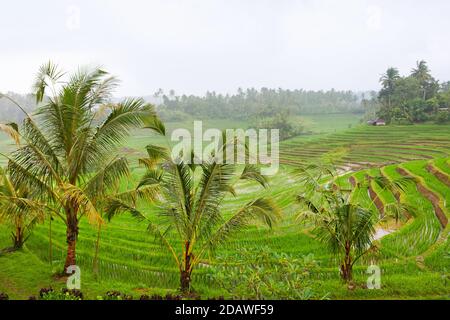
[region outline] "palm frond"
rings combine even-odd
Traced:
[[[146,220],[146,219],[145,215],[135,208],[135,206],[129,204],[123,201],[118,198],[110,198],[106,200],[105,209],[105,214],[108,220],[111,221],[113,217],[114,217],[120,214],[126,213],[130,213],[132,216],[141,221]]]
[[[246,165],[241,175],[240,179],[243,180],[252,180],[258,183],[263,187],[266,188],[268,185],[268,181],[266,176],[262,175],[260,170],[257,166],[247,164],[249,165]]]
[[[187,164],[182,162],[178,163],[171,163],[167,166],[163,186],[166,191],[165,194],[168,199],[170,204],[178,208],[177,212],[182,213],[181,219],[184,224],[188,225],[188,221],[192,213],[194,197],[193,190],[193,179],[192,172]]]
[[[35,82],[33,86],[35,92],[36,98],[36,102],[39,103],[43,101],[45,95],[45,91],[48,86],[53,85],[59,81],[64,74],[62,71],[60,71],[58,66],[50,61],[49,62],[41,66],[37,75],[36,76]]]
[[[392,180],[389,179],[383,176],[378,176],[374,177],[370,177],[371,182],[372,181],[382,189],[392,191],[398,193],[398,192],[403,193],[407,192],[408,187],[412,185],[415,181],[415,177],[403,177]]]
[[[169,160],[170,155],[169,154],[169,150],[165,147],[158,146],[154,145],[149,145],[146,147],[147,155],[148,153],[148,158],[139,159],[139,163],[144,166],[148,169],[151,170],[155,168],[155,166],[165,160]]]
[[[166,234],[161,232],[156,225],[150,222],[147,227],[147,229],[150,233],[154,235],[157,240],[160,244],[168,249],[174,259],[177,266],[180,271],[182,270],[180,260],[174,248],[167,239]]]
[[[72,204],[70,205],[81,209],[81,216],[86,216],[91,224],[102,224],[103,220],[95,205],[83,190],[76,186],[71,184],[66,183],[62,187],[63,194],[65,202]]]
[[[33,120],[28,116],[23,122],[22,131],[27,143],[32,145],[44,155],[45,155],[48,160],[56,171],[59,172],[62,167],[61,161],[59,159],[50,141],[42,131]]]
[[[11,124],[0,124],[0,131],[5,133],[6,134],[12,139],[13,139],[16,144],[16,145],[20,145],[20,135],[18,131],[18,127],[17,124],[13,123],[9,123]]]
[[[96,198],[104,196],[107,192],[109,190],[118,184],[121,179],[129,176],[128,160],[124,156],[119,158],[115,158],[111,161],[103,168],[96,172],[96,174],[86,182],[84,189],[87,194],[91,197]]]
[[[164,172],[160,169],[154,169],[152,170],[148,170],[138,183],[137,189],[141,189],[141,188],[149,186],[159,185],[161,184]]]
[[[384,206],[386,216],[388,216],[393,217],[396,221],[397,222],[401,220],[407,219],[410,215],[417,211],[417,209],[410,205],[402,203],[390,203]]]
[[[131,129],[141,127],[148,121],[157,116],[156,115],[152,105],[147,104],[141,99],[128,99],[123,102],[113,106],[111,112],[107,118],[98,128],[93,137],[91,149],[100,155],[108,154],[117,147],[118,144],[126,137],[130,134]]]
[[[375,233],[375,224],[374,215],[372,211],[359,207],[352,207],[351,210],[354,217],[353,230],[352,228],[354,247],[355,251],[358,255],[366,251],[372,244],[373,236]]]
[[[303,195],[297,195],[296,200],[299,203],[304,205],[312,212],[316,214],[320,212],[319,210],[311,199],[308,198]]]
[[[150,117],[145,119],[144,122],[144,128],[153,130],[155,132],[163,136],[165,136],[166,132],[166,129],[163,123],[158,117],[154,116],[155,117]]]
[[[201,238],[207,238],[210,234],[216,225],[222,221],[222,218],[220,210],[220,205],[228,192],[234,192],[231,183],[235,173],[235,167],[227,164],[219,164],[213,161],[214,162],[205,163],[201,165],[202,171],[202,175],[198,187],[198,195],[195,200],[194,216],[192,222],[195,227],[196,234]]]
[[[41,180],[40,176],[36,175],[37,171],[31,166],[33,165],[25,166],[15,160],[11,158],[8,158],[8,172],[10,173],[11,179],[16,185],[23,185],[35,195],[41,198],[45,198],[51,202],[56,200],[58,197],[53,188],[51,180],[47,179],[47,181]]]
[[[211,235],[206,244],[207,250],[212,250],[225,241],[234,233],[249,225],[249,223],[258,219],[265,223],[267,226],[272,227],[277,220],[281,217],[281,211],[275,203],[271,199],[265,198],[259,198],[249,203],[242,208],[220,227],[219,227],[215,233]]]

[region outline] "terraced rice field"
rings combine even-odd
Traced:
[[[281,159],[282,163],[295,166],[308,161],[314,161],[328,158],[334,160],[335,164],[345,169],[359,170],[374,167],[380,167],[391,164],[417,160],[424,160],[438,158],[447,158],[450,154],[450,130],[448,126],[423,125],[419,126],[389,126],[385,127],[363,126],[350,130],[330,135],[321,139],[300,137],[284,142],[281,147]]]
[[[311,274],[315,284],[313,289],[319,295],[337,299],[406,298],[450,298],[450,243],[448,238],[450,227],[450,187],[448,183],[450,175],[450,130],[444,126],[424,126],[401,127],[362,127],[317,139],[297,138],[283,143],[281,159],[283,164],[279,174],[271,179],[271,186],[267,191],[248,183],[241,183],[237,189],[239,197],[227,199],[224,211],[229,213],[256,196],[265,193],[270,194],[283,210],[283,220],[272,230],[256,225],[242,232],[238,237],[219,249],[218,255],[224,257],[233,256],[243,247],[257,251],[264,246],[276,252],[298,257],[313,254],[320,267]],[[294,167],[306,161],[322,159],[330,155],[344,171],[338,182],[342,185],[349,187],[364,179],[366,175],[375,176],[381,175],[393,180],[406,175],[414,177],[417,184],[410,186],[406,195],[400,196],[373,185],[369,194],[356,190],[352,195],[375,207],[382,213],[385,206],[396,201],[410,205],[414,210],[408,213],[408,219],[398,224],[391,220],[379,227],[393,232],[377,241],[378,252],[356,265],[355,278],[360,283],[365,283],[367,265],[377,263],[382,268],[382,290],[357,289],[350,291],[341,282],[335,263],[324,246],[315,239],[310,226],[298,222],[296,215],[298,208],[295,202],[295,195],[302,191],[302,185],[295,179]],[[83,273],[83,291],[91,298],[113,289],[137,295],[144,293],[163,293],[176,290],[178,286],[179,276],[169,255],[157,245],[153,237],[148,235],[145,225],[125,214],[108,223],[102,231],[99,259],[99,271],[96,276],[93,272],[93,260],[98,231],[84,220],[81,225],[77,259]],[[52,224],[52,253],[49,252],[49,223],[38,226],[23,252],[16,253],[11,257],[0,257],[0,291],[6,291],[14,298],[24,298],[36,292],[43,286],[64,284],[52,278],[50,274],[63,264],[65,253],[65,229],[61,223],[55,220]],[[226,294],[215,282],[211,276],[210,267],[218,261],[212,257],[201,262],[203,266],[194,273],[193,287],[205,297]],[[21,261],[35,271],[32,279],[27,278],[14,269],[13,261]],[[0,225],[0,246],[4,248],[9,242],[9,236],[4,227]],[[142,172],[136,165],[133,170],[133,176],[136,180]],[[156,220],[151,207],[148,207],[149,217]]]

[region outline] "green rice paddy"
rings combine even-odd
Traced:
[[[327,296],[332,299],[406,299],[417,298],[450,299],[450,258],[449,225],[443,226],[437,217],[436,206],[441,208],[446,217],[450,220],[450,187],[426,168],[430,164],[445,175],[450,176],[450,130],[449,126],[427,125],[372,127],[358,124],[354,116],[339,120],[335,128],[330,128],[331,119],[308,118],[314,135],[302,136],[283,142],[281,146],[281,166],[279,174],[270,179],[270,189],[264,190],[246,182],[238,186],[238,197],[226,199],[224,211],[228,214],[257,195],[264,193],[272,196],[283,210],[283,219],[273,230],[257,225],[250,227],[217,251],[218,256],[234,256],[241,248],[254,249],[255,255],[263,245],[278,253],[285,253],[298,258],[312,253],[320,266],[311,275],[314,284],[313,289],[320,296]],[[358,264],[355,271],[356,282],[365,284],[367,265],[374,263],[380,266],[382,271],[382,289],[370,290],[359,287],[351,291],[341,282],[336,264],[324,246],[315,239],[308,225],[301,224],[295,217],[299,209],[295,202],[295,195],[302,191],[302,186],[296,179],[292,170],[301,163],[332,159],[343,172],[340,182],[350,187],[350,176],[359,182],[367,175],[382,175],[389,179],[396,179],[402,176],[397,168],[402,168],[416,179],[417,185],[411,185],[400,201],[414,208],[409,219],[394,226],[395,231],[377,241],[378,254]],[[77,248],[77,261],[82,271],[82,290],[88,297],[93,299],[109,290],[118,290],[134,295],[174,292],[178,289],[179,276],[169,254],[158,245],[153,237],[146,232],[146,225],[127,215],[123,215],[106,224],[101,234],[98,275],[93,274],[93,260],[97,229],[82,220]],[[49,221],[37,227],[22,251],[0,257],[0,292],[6,292],[14,299],[25,299],[47,286],[62,287],[64,282],[51,276],[63,266],[65,255],[65,226],[56,220],[52,222],[52,253],[49,249]],[[202,266],[193,273],[193,286],[204,298],[226,294],[211,277],[210,265],[217,263],[217,259],[211,257],[202,261]],[[136,160],[142,155],[147,144],[162,141],[143,131],[137,131],[121,151],[130,157],[133,170],[133,180],[137,180],[142,171]],[[373,185],[374,190],[384,205],[397,201],[394,195]],[[7,247],[10,241],[7,227],[0,224],[0,247]],[[209,127],[229,128],[230,122],[208,122]],[[0,146],[4,152],[11,150],[11,146],[3,139]],[[436,198],[434,202],[423,193],[423,189],[429,190]],[[158,220],[149,206],[147,210],[150,219]],[[352,196],[365,198],[370,203],[369,196],[355,192]],[[169,124],[169,131],[182,124]],[[130,188],[136,181],[127,181]],[[231,128],[243,125],[236,123]]]

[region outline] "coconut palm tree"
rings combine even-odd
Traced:
[[[333,166],[310,165],[300,169],[300,176],[304,186],[304,192],[297,196],[297,200],[304,208],[299,215],[299,219],[306,219],[313,222],[319,240],[327,245],[329,249],[339,262],[340,266],[341,277],[347,282],[352,281],[352,271],[355,263],[374,248],[373,244],[376,226],[384,217],[379,215],[372,201],[365,199],[361,202],[362,197],[368,197],[367,189],[372,180],[386,190],[394,190],[400,192],[406,190],[405,185],[409,182],[405,180],[392,181],[379,177],[368,179],[352,189],[345,188],[339,182],[338,176]],[[391,204],[387,213],[391,213],[397,217],[403,210],[394,208],[403,208],[401,204],[397,206]],[[358,197],[352,196],[355,191],[359,192]]]
[[[108,205],[107,214],[110,219],[118,213],[128,212],[148,223],[148,229],[170,253],[180,273],[180,290],[185,293],[191,290],[192,272],[200,263],[207,253],[211,253],[239,230],[245,227],[256,219],[260,219],[265,224],[271,227],[280,215],[280,210],[270,198],[260,197],[252,200],[229,215],[225,215],[224,201],[227,196],[237,196],[235,186],[239,181],[252,180],[258,183],[263,187],[267,187],[267,181],[256,166],[248,165],[240,169],[237,165],[221,164],[212,156],[198,166],[180,159],[173,160],[169,158],[167,151],[160,147],[148,146],[147,150],[149,157],[140,161],[147,166],[147,172],[143,177],[135,192],[146,189],[145,193],[153,193],[148,199],[153,199],[155,204],[154,209],[159,218],[158,223],[151,219],[147,213],[140,210],[134,205],[124,200],[128,196],[111,199]],[[134,199],[139,198],[135,194]]]
[[[385,74],[384,73],[380,79],[380,83],[382,84],[383,88],[381,93],[379,94],[383,95],[387,95],[388,101],[388,106],[390,109],[391,105],[391,97],[394,92],[395,88],[396,81],[401,78],[398,69],[394,68],[388,68]]]
[[[26,187],[32,195],[52,205],[56,214],[66,225],[67,254],[64,268],[76,264],[76,245],[78,237],[80,219],[85,217],[92,223],[97,225],[103,222],[99,211],[101,200],[120,179],[128,175],[128,164],[126,158],[117,156],[118,147],[129,134],[131,129],[145,126],[149,128],[162,127],[152,106],[139,99],[128,99],[119,103],[110,103],[111,95],[117,84],[117,80],[101,69],[80,69],[65,80],[65,74],[61,72],[57,66],[50,62],[40,68],[35,84],[36,99],[40,106],[34,115],[27,114],[21,128],[20,135],[23,145],[8,157],[8,167],[12,183]],[[22,106],[15,104],[23,110]]]
[[[3,221],[12,226],[13,231],[11,232],[12,240],[12,247],[2,251],[5,252],[11,252],[21,249],[32,232],[33,227],[38,223],[43,221],[46,213],[45,206],[35,201],[30,197],[30,193],[26,188],[17,186],[10,178],[4,170],[0,170],[0,220]]]
[[[433,78],[427,65],[426,61],[422,60],[416,62],[416,68],[413,68],[411,72],[411,76],[419,81],[423,91],[423,100],[426,100],[427,89],[432,81],[433,82],[434,82],[434,78]]]

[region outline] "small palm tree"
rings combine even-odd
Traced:
[[[26,117],[21,128],[20,135],[23,145],[8,157],[8,169],[11,180],[14,184],[26,187],[33,196],[40,199],[54,208],[54,215],[61,219],[66,225],[67,252],[65,268],[76,264],[76,247],[79,231],[79,221],[84,217],[97,226],[103,222],[99,210],[101,206],[101,201],[122,178],[128,175],[128,164],[126,158],[117,156],[118,147],[129,134],[131,129],[145,126],[151,128],[160,124],[153,107],[140,99],[128,99],[120,103],[110,103],[111,94],[117,85],[117,80],[98,67],[92,70],[80,70],[64,80],[64,74],[53,64],[49,62],[41,67],[35,82],[36,101],[41,104],[34,116],[27,114],[20,105],[16,104],[25,113]],[[46,95],[48,89],[51,96]]]
[[[30,193],[26,188],[17,186],[10,178],[4,170],[0,170],[0,220],[1,220],[12,226],[13,231],[11,232],[12,240],[12,247],[2,251],[10,252],[21,249],[32,232],[33,227],[38,223],[43,222],[46,213],[45,206],[36,202],[30,197]]]
[[[147,221],[149,230],[170,253],[180,273],[180,290],[185,293],[191,290],[192,272],[208,252],[212,252],[238,231],[256,219],[260,219],[267,225],[271,227],[280,215],[280,211],[271,199],[260,197],[249,202],[229,216],[224,214],[224,200],[229,195],[236,196],[235,184],[243,180],[252,180],[259,183],[264,187],[268,186],[266,178],[260,174],[257,167],[248,165],[240,169],[234,165],[218,163],[213,156],[199,165],[188,164],[182,160],[172,161],[167,155],[167,151],[158,147],[149,146],[147,149],[149,157],[140,161],[149,168],[135,191],[150,195],[146,198],[156,202],[155,210],[160,218],[157,223],[128,202],[123,200],[128,197],[117,197],[111,200],[106,211],[109,218],[121,212],[129,212],[140,219]],[[157,164],[160,159],[164,159],[163,164]]]
[[[331,166],[325,166],[311,165],[299,170],[304,186],[304,192],[296,197],[298,201],[306,208],[300,214],[298,218],[312,220],[318,235],[318,239],[327,245],[330,250],[339,261],[341,276],[347,283],[353,279],[352,272],[355,263],[374,248],[373,243],[377,225],[384,217],[379,216],[372,202],[368,201],[361,201],[361,197],[352,197],[352,193],[358,190],[361,196],[367,196],[368,185],[364,183],[360,184],[354,189],[346,189],[339,184],[335,169]],[[390,181],[380,178],[374,178],[375,182],[387,190],[404,190],[405,181]],[[400,210],[393,210],[398,207],[392,204],[389,211],[399,215]],[[367,179],[368,184],[373,180]]]

